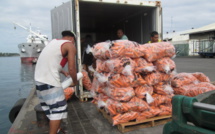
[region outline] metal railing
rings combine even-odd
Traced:
[[[206,53],[215,53],[215,40],[204,40],[200,41],[193,41],[193,51],[199,53],[205,52]]]

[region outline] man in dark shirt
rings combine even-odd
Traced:
[[[86,35],[86,36],[83,43],[82,44],[82,58],[83,70],[84,68],[87,72],[88,70],[88,66],[92,65],[94,61],[94,57],[93,57],[92,53],[87,54],[86,51],[88,44],[91,48],[92,47],[94,43],[92,39],[92,36],[90,35]]]

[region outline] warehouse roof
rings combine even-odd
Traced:
[[[190,30],[187,31],[181,34],[193,34],[206,32],[215,31],[215,23],[213,23],[202,27]]]

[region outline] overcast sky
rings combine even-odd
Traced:
[[[49,39],[51,39],[51,23],[50,10],[57,6],[61,5],[64,2],[70,1],[68,0],[1,0],[0,9],[0,52],[18,52],[17,44],[21,43],[26,42],[26,38],[28,34],[28,32],[18,27],[14,30],[14,26],[11,21],[17,22],[27,27],[29,27],[30,22],[33,30],[40,29],[42,33],[48,35]],[[215,4],[214,0],[161,0],[163,9],[163,33],[170,32],[173,30],[178,31],[188,30],[188,29],[201,27],[208,24],[215,23]]]

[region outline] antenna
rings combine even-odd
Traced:
[[[31,34],[32,29],[31,26],[31,22],[30,24],[30,28],[29,29]]]
[[[173,21],[173,17],[171,15],[171,30],[170,31],[174,30],[173,29],[172,27],[174,27],[172,25]]]

